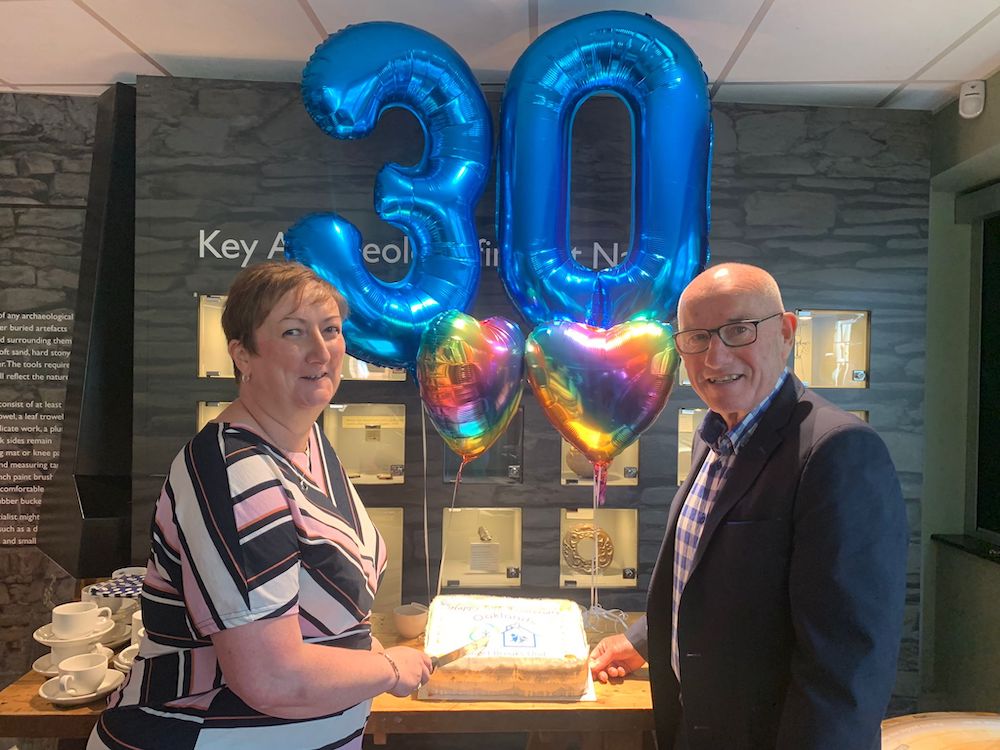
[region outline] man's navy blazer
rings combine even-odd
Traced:
[[[908,526],[898,480],[885,443],[868,425],[804,388],[797,378],[789,376],[738,455],[707,519],[678,613],[678,633],[682,691],[670,666],[671,597],[675,532],[678,514],[709,448],[696,435],[690,474],[673,499],[663,543],[648,590],[647,625],[648,657],[660,750],[670,749],[681,720],[690,750],[872,750],[880,745],[880,725],[894,685],[904,607]]]

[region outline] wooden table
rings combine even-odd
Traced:
[[[648,675],[644,668],[617,685],[596,685],[597,701],[568,703],[548,702],[481,701],[471,702],[418,700],[412,696],[401,698],[383,694],[375,698],[366,731],[376,744],[385,744],[388,734],[421,734],[525,732],[529,735],[528,747],[532,750],[551,750],[575,746],[583,750],[641,750],[653,727]],[[30,672],[0,692],[0,737],[45,737],[61,739],[60,748],[82,748],[104,706],[103,700],[83,706],[64,708],[55,706],[36,694],[46,677]],[[422,648],[422,639],[401,640],[381,615],[373,615],[373,631],[385,646],[407,645]]]

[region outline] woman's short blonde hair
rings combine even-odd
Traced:
[[[230,287],[222,316],[222,327],[227,341],[238,340],[250,354],[257,354],[254,334],[280,300],[289,292],[298,292],[298,301],[325,301],[332,298],[337,304],[342,320],[346,320],[349,313],[347,302],[335,287],[308,267],[296,262],[269,261],[248,267],[239,273]],[[240,378],[241,373],[234,363],[236,378]]]

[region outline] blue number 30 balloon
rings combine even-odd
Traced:
[[[319,46],[303,71],[302,93],[306,109],[320,128],[335,138],[361,138],[371,133],[384,109],[400,106],[414,113],[424,132],[425,150],[416,166],[384,165],[375,182],[375,209],[383,219],[407,232],[415,251],[406,278],[393,284],[381,281],[364,267],[360,233],[351,223],[331,212],[304,217],[285,234],[286,257],[309,265],[338,288],[351,304],[351,314],[344,326],[350,354],[383,366],[414,367],[423,329],[429,321],[448,309],[468,310],[477,290],[480,270],[479,245],[472,215],[488,176],[492,147],[492,122],[484,96],[468,66],[451,47],[427,32],[398,23],[375,22],[346,27]]]
[[[709,179],[711,140],[710,105],[705,77],[697,56],[676,33],[648,16],[609,10],[572,19],[543,34],[521,56],[511,73],[502,106],[498,174],[498,233],[501,277],[513,302],[532,324],[565,319],[606,328],[631,319],[671,320],[682,288],[704,267],[708,259]],[[597,272],[580,266],[569,252],[569,152],[574,114],[587,97],[602,90],[617,93],[631,112],[633,128],[633,198],[631,247],[622,264]]]

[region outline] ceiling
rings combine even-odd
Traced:
[[[574,16],[609,8],[648,12],[678,32],[701,57],[716,101],[937,110],[957,97],[961,81],[986,78],[1000,68],[1000,0],[629,0],[299,0],[0,0],[0,91],[98,95],[112,82],[134,82],[137,74],[296,82],[312,50],[328,35],[349,24],[372,20],[396,20],[429,30],[456,48],[484,83],[502,84],[518,56],[540,33]]]

